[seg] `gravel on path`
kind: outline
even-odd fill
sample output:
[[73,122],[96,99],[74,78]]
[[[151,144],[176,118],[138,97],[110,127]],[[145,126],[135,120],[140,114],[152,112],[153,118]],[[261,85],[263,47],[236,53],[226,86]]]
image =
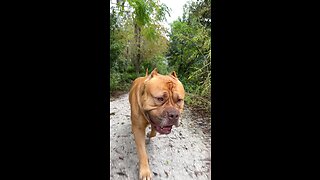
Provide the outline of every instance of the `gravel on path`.
[[[152,138],[150,142],[146,136],[146,145],[150,168],[153,173],[153,180],[160,180],[164,179],[177,180],[191,180],[195,179],[204,180],[211,179],[210,168],[211,170],[211,133],[207,133],[201,128],[197,124],[203,120],[195,118],[186,107],[182,115],[181,124],[178,128],[174,127],[173,128],[171,133],[167,135],[161,135],[157,133],[156,137]],[[110,179],[117,180],[138,179],[138,158],[134,141],[133,135],[131,132],[130,107],[128,99],[128,95],[127,93],[110,101]],[[150,132],[150,127],[148,127],[146,132]],[[211,127],[209,123],[210,129],[211,131]]]

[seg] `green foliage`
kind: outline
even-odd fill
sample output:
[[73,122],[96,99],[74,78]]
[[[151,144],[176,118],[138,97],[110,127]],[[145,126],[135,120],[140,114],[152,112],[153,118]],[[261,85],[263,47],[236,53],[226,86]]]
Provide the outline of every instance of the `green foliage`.
[[157,68],[158,72],[162,74],[167,74],[169,73],[167,63],[167,59],[164,57],[160,55],[157,56],[153,58],[154,59],[148,60],[143,62],[142,67],[144,70],[147,69],[150,71],[151,71],[155,68]]
[[[151,70],[156,67],[165,73],[167,66],[165,56],[168,46],[167,47],[168,41],[163,35],[165,32],[165,28],[160,23],[160,21],[164,20],[168,9],[164,4],[160,4],[155,0],[125,0],[114,7],[110,15],[110,61],[111,73],[110,71],[111,79],[110,77],[111,82],[110,86],[111,90],[118,90],[126,88],[137,76],[144,76],[147,68]],[[127,1],[129,7],[124,9]]]
[[[134,10],[133,18],[139,26],[143,26],[151,21],[150,16],[151,13],[153,8],[151,8],[153,7],[148,5],[151,5],[146,2],[148,1],[142,0],[127,0],[129,4]],[[152,0],[151,3],[153,2]]]
[[110,90],[112,91],[119,90],[123,90],[132,82],[128,82],[128,79],[123,78],[125,77],[124,71],[125,73],[128,69],[129,63],[125,57],[124,51],[126,46],[125,41],[126,40],[123,35],[124,31],[120,28],[121,26],[121,22],[119,17],[117,13],[116,13],[114,9],[110,15],[110,68],[111,72],[110,73]]
[[119,86],[121,81],[121,77],[120,73],[114,72],[112,73],[110,73],[110,89],[111,91],[120,90],[119,88],[122,86]]
[[[185,88],[190,96],[186,99],[186,103],[198,106],[208,107],[208,112],[211,105],[210,101],[211,97],[211,27],[207,25],[211,22],[211,16],[209,13],[211,8],[210,1],[202,0],[203,1],[190,2],[184,6],[184,13],[182,19],[179,19],[171,24],[170,43],[168,53],[168,62],[170,67],[176,71],[180,80],[185,84]],[[201,10],[201,14],[197,11],[195,10]],[[190,98],[191,96],[195,98]]]
[[145,58],[142,58],[143,54],[143,47],[144,43],[143,39],[150,43],[155,43],[161,35],[161,30],[157,27],[161,26],[159,22],[165,19],[165,17],[168,7],[163,4],[159,4],[159,1],[155,0],[127,0],[129,4],[133,9],[132,17],[133,21],[134,29],[134,39],[135,45],[132,51],[133,56],[131,59],[134,65],[136,73],[139,74],[141,69],[141,65]]

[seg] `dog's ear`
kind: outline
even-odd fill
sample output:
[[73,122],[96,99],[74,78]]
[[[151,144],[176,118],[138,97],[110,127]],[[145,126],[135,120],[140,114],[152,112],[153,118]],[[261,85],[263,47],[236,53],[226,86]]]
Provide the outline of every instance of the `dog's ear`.
[[151,75],[148,75],[147,79],[145,81],[149,80],[155,76],[158,75],[157,68],[156,68],[149,74]]
[[149,76],[148,75],[148,67],[146,70],[146,76],[145,77]]
[[150,73],[151,78],[157,75],[158,75],[157,68],[155,68],[151,73],[151,75]]
[[173,71],[169,74],[176,78],[178,78],[175,71]]

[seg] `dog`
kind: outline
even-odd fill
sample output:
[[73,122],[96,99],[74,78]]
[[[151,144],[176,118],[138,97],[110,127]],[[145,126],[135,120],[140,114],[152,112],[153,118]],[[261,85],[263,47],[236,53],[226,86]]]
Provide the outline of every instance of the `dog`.
[[155,137],[157,132],[161,134],[169,134],[174,124],[177,128],[179,125],[179,119],[183,110],[184,105],[185,91],[183,85],[179,80],[174,70],[168,75],[162,75],[157,72],[157,68],[156,68],[149,74],[147,68],[145,77],[139,77],[133,81],[129,95],[129,99],[131,111],[131,120],[132,132],[134,136],[139,162],[139,179],[146,180],[150,180],[152,177],[148,162],[148,158],[145,145],[146,127],[151,123],[151,130],[148,134],[148,138]]

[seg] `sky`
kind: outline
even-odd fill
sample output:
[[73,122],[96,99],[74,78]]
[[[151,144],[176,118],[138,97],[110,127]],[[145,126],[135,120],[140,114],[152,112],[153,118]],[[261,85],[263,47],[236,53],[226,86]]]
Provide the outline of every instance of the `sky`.
[[171,16],[172,17],[167,16],[167,21],[168,23],[172,23],[173,21],[178,19],[179,15],[181,18],[183,14],[183,5],[189,0],[160,0],[160,2],[166,4],[171,10],[170,14]]

